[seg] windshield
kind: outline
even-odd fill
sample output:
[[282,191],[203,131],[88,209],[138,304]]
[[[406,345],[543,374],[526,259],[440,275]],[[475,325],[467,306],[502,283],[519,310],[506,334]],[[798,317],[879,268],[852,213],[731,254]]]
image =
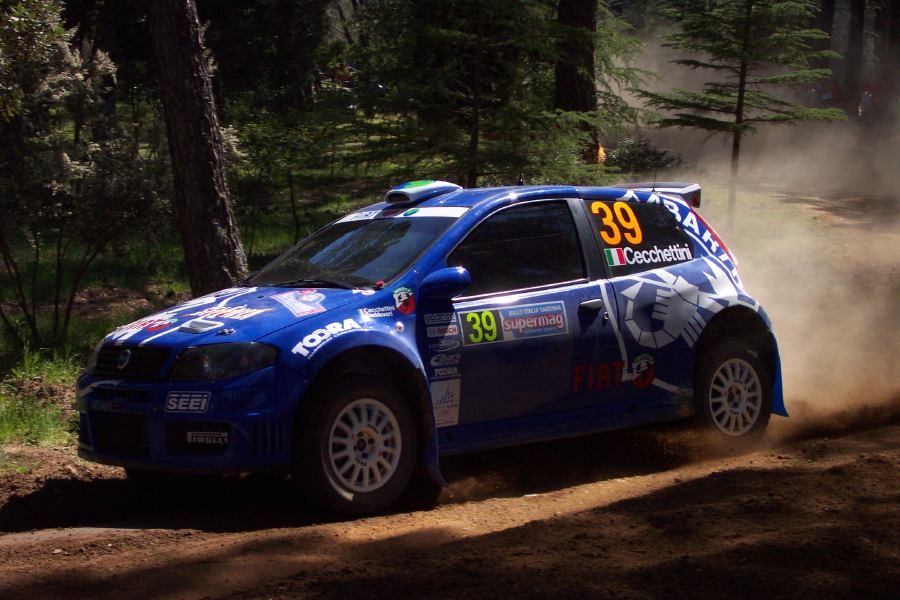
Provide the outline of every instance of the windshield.
[[268,286],[369,287],[392,280],[408,268],[416,258],[457,219],[449,217],[388,218],[357,220],[352,215],[325,228],[299,243],[274,260],[245,282],[250,285]]

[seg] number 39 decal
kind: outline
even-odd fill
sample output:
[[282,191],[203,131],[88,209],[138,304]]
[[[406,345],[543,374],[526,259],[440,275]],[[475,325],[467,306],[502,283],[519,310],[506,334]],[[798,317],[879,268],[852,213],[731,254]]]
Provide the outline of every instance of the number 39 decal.
[[626,202],[618,201],[613,204],[611,209],[606,202],[596,201],[591,204],[591,213],[601,216],[600,236],[607,245],[614,246],[620,244],[624,235],[626,242],[633,245],[638,245],[643,241],[643,235],[639,222],[632,208]]
[[483,342],[491,342],[496,341],[498,332],[495,313],[491,311],[483,311],[479,312],[472,312],[466,313],[465,318],[464,332],[468,339],[468,343],[477,344]]

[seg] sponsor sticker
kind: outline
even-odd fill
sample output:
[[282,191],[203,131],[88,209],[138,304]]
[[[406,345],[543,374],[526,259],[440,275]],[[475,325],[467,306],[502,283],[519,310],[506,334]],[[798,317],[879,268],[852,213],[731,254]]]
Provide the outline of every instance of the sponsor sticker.
[[438,367],[454,365],[458,365],[461,359],[461,353],[458,352],[454,353],[445,353],[437,354],[430,359],[431,366]]
[[651,249],[639,250],[629,247],[609,248],[604,250],[607,264],[612,267],[639,264],[650,264],[678,262],[691,260],[693,256],[689,245],[674,244],[661,248],[655,245]]
[[396,308],[403,314],[408,315],[412,313],[415,309],[415,302],[413,290],[408,287],[398,287],[393,292],[393,296]]
[[272,299],[280,303],[286,308],[296,317],[306,316],[319,313],[325,310],[319,303],[325,297],[318,293],[312,294],[304,293],[301,291],[294,290],[289,292],[273,295]]
[[435,425],[439,428],[457,425],[459,418],[460,396],[460,378],[432,382],[430,386],[435,416]]
[[355,329],[361,329],[361,327],[354,319],[344,319],[343,322],[338,322],[330,323],[324,327],[315,330],[307,335],[293,347],[292,353],[299,354],[308,359],[326,343],[335,337],[339,336]]
[[165,412],[206,413],[210,396],[210,392],[172,391],[168,393],[165,406]]
[[450,312],[443,313],[438,313],[428,314],[424,315],[424,320],[426,325],[430,325],[448,323],[452,322],[454,319],[454,313]]
[[655,361],[653,356],[647,353],[643,353],[636,356],[632,361],[632,370],[633,376],[632,380],[635,386],[642,389],[648,387],[653,383],[655,376]]
[[188,431],[186,434],[186,439],[188,443],[195,444],[215,445],[224,446],[228,444],[228,432],[196,432]]
[[457,377],[460,375],[458,367],[454,366],[448,367],[441,367],[435,368],[434,373],[435,378],[453,377]]
[[399,217],[413,218],[426,217],[444,217],[457,218],[463,215],[469,209],[466,207],[459,207],[441,206],[439,207],[424,207],[411,209],[400,213]]
[[320,293],[315,289],[304,289],[300,290],[297,290],[301,301],[309,303],[318,303],[324,300],[325,298],[324,294]]
[[243,320],[254,317],[261,314],[272,310],[267,308],[259,309],[249,308],[245,305],[235,307],[225,306],[219,306],[207,308],[189,315],[202,318],[222,318],[238,320]]
[[370,220],[375,218],[379,215],[380,211],[364,211],[356,213],[352,213],[342,218],[338,221],[339,223],[366,220]]
[[451,336],[455,336],[459,334],[459,327],[455,324],[449,324],[447,325],[443,325],[427,327],[426,330],[427,337],[434,338]]
[[151,332],[156,332],[164,329],[177,322],[177,318],[172,313],[163,313],[145,318],[116,328],[107,338],[113,340],[125,340],[137,333],[142,331]]
[[460,346],[460,342],[452,339],[445,338],[431,343],[430,342],[429,347],[432,352],[439,353],[450,352],[459,348]]
[[467,207],[438,206],[440,207],[426,207],[406,209],[386,209],[379,211],[363,211],[347,215],[336,221],[339,223],[369,220],[380,218],[441,217],[457,218],[463,215],[469,209]]
[[362,319],[381,318],[391,318],[395,316],[393,306],[382,306],[380,307],[372,307],[359,309],[360,315]]
[[505,307],[488,310],[460,313],[460,318],[463,328],[463,344],[468,345],[511,341],[564,334],[568,332],[568,327],[564,303],[558,301],[544,303]]
[[369,296],[375,294],[375,290],[369,289],[356,289],[356,288],[352,290],[352,294],[361,294],[365,296]]
[[[599,391],[619,387],[630,378],[625,373],[625,362],[621,360],[574,366],[572,372],[572,389],[573,393]],[[653,383],[655,375],[655,360],[653,356],[645,352],[636,356],[631,362],[631,373],[630,380],[637,388],[642,389],[649,386]]]
[[622,383],[623,377],[624,361],[618,360],[593,364],[573,366],[572,385],[572,391],[576,393],[584,391],[596,391],[619,387]]

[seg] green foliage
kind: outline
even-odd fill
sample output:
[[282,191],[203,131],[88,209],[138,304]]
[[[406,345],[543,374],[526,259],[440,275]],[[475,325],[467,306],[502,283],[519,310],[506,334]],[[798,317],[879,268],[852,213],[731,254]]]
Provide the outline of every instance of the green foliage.
[[566,113],[553,110],[554,67],[561,37],[567,34],[556,23],[553,3],[539,0],[484,0],[461,2],[386,0],[368,3],[360,18],[360,37],[368,40],[367,46],[354,49],[361,107],[390,117],[371,125],[378,150],[398,163],[398,170],[408,177],[439,177],[469,185],[514,182],[522,172],[528,181],[550,180],[579,182],[596,181],[603,177],[602,165],[584,165],[580,158],[591,128],[606,130],[622,123],[630,114],[616,92],[619,81],[633,81],[637,73],[622,63],[638,46],[623,34],[623,24],[604,11],[598,36],[600,108],[596,113]]
[[667,151],[657,148],[641,135],[624,139],[607,152],[606,165],[617,168],[620,172],[635,174],[653,174],[680,164],[678,157],[671,154]]
[[15,398],[0,394],[0,444],[19,443],[51,446],[65,444],[71,440],[71,429],[65,418],[62,410],[57,406],[36,404],[28,398],[22,399]]
[[[797,95],[799,88],[827,77],[831,71],[810,66],[825,59],[837,57],[833,52],[815,49],[816,44],[828,35],[812,27],[819,5],[812,0],[671,0],[665,4],[664,14],[677,23],[679,30],[667,36],[667,47],[683,51],[684,56],[672,62],[689,68],[710,71],[711,78],[700,91],[678,89],[662,93],[642,92],[642,96],[653,106],[667,112],[655,122],[663,127],[690,127],[717,133],[736,133],[753,132],[759,123],[791,123],[801,120],[845,118],[839,110],[809,108],[792,101],[790,91]],[[787,88],[789,94],[779,93],[779,88]]]
[[37,380],[48,385],[72,385],[80,370],[76,357],[71,356],[65,357],[46,358],[42,353],[27,349],[23,352],[21,363],[12,369],[5,383],[14,387],[28,380]]
[[46,359],[41,353],[25,351],[22,361],[0,384],[0,444],[19,443],[34,445],[58,445],[70,442],[75,428],[75,414],[72,409],[74,381],[79,371],[76,361],[70,358],[62,359]]
[[[78,48],[72,44],[73,32],[64,30],[60,22],[61,2],[57,0],[6,4],[0,18],[0,143],[8,149],[0,159],[0,213],[14,216],[0,221],[0,250],[5,274],[0,300],[14,303],[15,309],[0,308],[0,319],[7,333],[18,345],[64,348],[74,299],[87,271],[98,255],[135,223],[149,220],[159,203],[158,190],[166,188],[167,172],[158,154],[149,151],[120,123],[108,100],[115,88],[115,68],[108,56],[85,41]],[[49,327],[42,329],[39,314],[50,311]]]

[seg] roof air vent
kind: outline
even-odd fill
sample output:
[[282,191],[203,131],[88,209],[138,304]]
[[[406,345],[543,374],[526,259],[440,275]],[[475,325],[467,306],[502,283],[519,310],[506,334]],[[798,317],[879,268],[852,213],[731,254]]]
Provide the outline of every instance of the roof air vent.
[[419,180],[404,183],[395,187],[388,191],[383,200],[390,204],[410,204],[415,203],[447,193],[462,189],[461,186],[444,181],[434,180]]

